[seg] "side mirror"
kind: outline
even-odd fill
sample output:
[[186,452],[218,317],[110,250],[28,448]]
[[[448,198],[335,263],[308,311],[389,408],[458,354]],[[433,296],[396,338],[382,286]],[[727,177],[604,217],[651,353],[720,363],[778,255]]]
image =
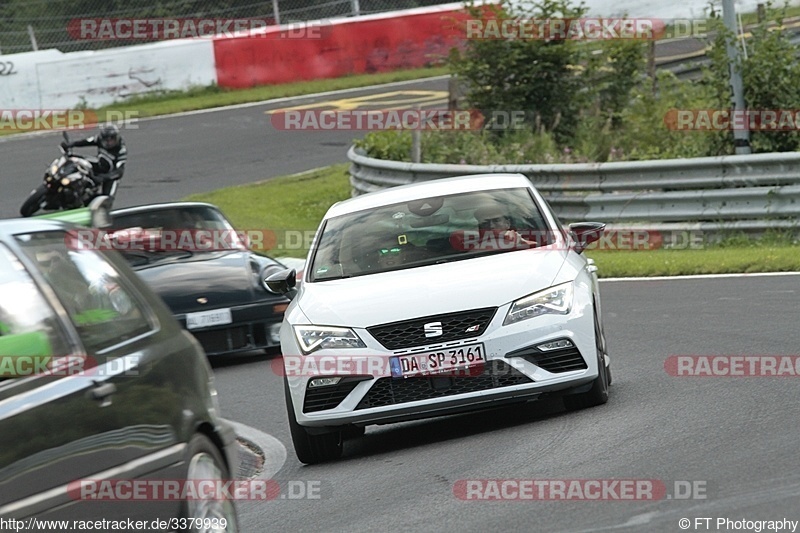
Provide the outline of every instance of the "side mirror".
[[582,222],[570,224],[568,228],[575,241],[574,248],[577,253],[581,253],[586,249],[588,245],[596,241],[601,237],[607,224],[596,222]]
[[294,296],[294,288],[296,285],[296,269],[286,269],[274,273],[265,278],[263,281],[265,288],[271,292],[288,296],[290,298]]
[[110,212],[113,202],[113,198],[110,196],[98,196],[89,203],[89,207],[91,220],[91,227],[96,228],[103,228],[110,227],[112,223]]

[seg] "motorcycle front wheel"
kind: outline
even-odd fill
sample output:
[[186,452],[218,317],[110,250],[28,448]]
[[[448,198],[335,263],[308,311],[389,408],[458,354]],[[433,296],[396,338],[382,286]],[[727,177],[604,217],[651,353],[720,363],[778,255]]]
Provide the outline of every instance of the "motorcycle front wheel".
[[42,184],[31,192],[28,198],[25,200],[20,209],[20,213],[22,217],[30,217],[38,211],[43,208],[46,202],[46,194],[47,190],[45,185]]

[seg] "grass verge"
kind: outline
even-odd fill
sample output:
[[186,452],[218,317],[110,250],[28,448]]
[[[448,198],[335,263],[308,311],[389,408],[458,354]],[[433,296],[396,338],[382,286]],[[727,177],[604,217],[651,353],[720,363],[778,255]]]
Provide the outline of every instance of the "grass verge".
[[[207,193],[191,195],[186,200],[210,202],[219,206],[237,228],[262,232],[272,236],[265,239],[264,252],[277,257],[306,257],[310,239],[328,208],[334,203],[351,197],[347,164],[340,164],[290,176],[285,176],[254,184],[227,188]],[[602,277],[640,277],[728,273],[800,271],[800,246],[778,239],[755,241],[743,239],[730,239],[721,244],[702,249],[664,249],[648,251],[586,251],[586,255],[594,259]]]
[[639,277],[734,273],[779,272],[800,271],[800,247],[792,244],[772,247],[746,246],[701,249],[636,251],[586,251],[586,255],[594,259],[601,277]]
[[208,202],[219,206],[237,229],[251,231],[264,234],[265,252],[273,256],[306,258],[310,239],[328,208],[334,203],[351,197],[348,170],[349,164],[339,164],[295,175],[275,178],[264,182],[226,188],[208,193],[194,194],[185,199],[192,201]]

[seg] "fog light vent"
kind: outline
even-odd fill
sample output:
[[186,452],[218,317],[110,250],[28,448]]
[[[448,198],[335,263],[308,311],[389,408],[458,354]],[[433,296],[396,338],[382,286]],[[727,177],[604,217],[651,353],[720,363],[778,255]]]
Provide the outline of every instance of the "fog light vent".
[[574,344],[568,339],[562,339],[553,341],[537,345],[538,349],[545,352],[549,351],[565,349],[574,347]]
[[328,386],[337,385],[341,379],[341,377],[323,377],[312,379],[309,383],[309,388],[323,387]]

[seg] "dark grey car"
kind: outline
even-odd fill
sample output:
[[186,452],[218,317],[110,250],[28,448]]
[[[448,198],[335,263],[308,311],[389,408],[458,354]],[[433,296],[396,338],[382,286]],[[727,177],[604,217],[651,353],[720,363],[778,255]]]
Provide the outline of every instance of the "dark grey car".
[[[220,416],[211,370],[200,344],[177,323],[167,307],[132,270],[118,253],[72,248],[68,234],[73,227],[57,220],[0,220],[0,517],[7,520],[28,518],[168,520],[182,518],[217,518],[217,527],[224,518],[225,528],[201,527],[188,530],[237,531],[233,502],[145,498],[140,501],[88,500],[75,490],[79,480],[180,480],[205,478],[227,480],[234,465],[235,432]],[[181,529],[188,523],[175,521],[166,530]]]

